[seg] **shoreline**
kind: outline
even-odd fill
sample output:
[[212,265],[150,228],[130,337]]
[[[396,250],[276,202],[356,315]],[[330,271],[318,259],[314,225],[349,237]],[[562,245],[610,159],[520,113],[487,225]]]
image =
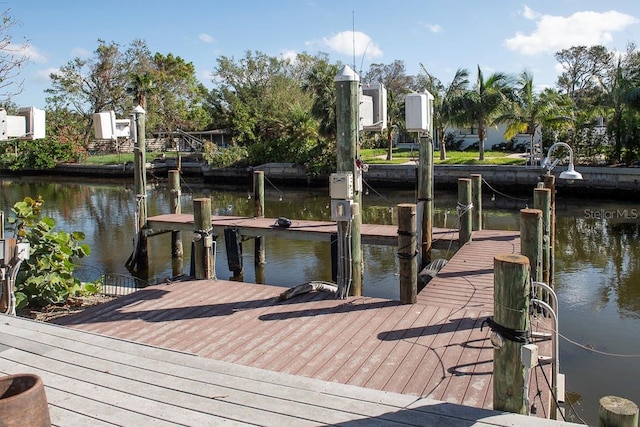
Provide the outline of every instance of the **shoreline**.
[[[564,168],[558,167],[553,170],[556,180],[556,188],[567,195],[580,197],[584,196],[623,200],[638,200],[640,196],[640,168],[586,167],[575,168],[583,174],[584,180],[568,181],[557,178]],[[253,171],[263,171],[268,180],[283,186],[300,187],[328,187],[328,175],[313,177],[307,176],[303,167],[287,163],[271,163],[251,168],[212,168],[202,163],[183,163],[181,167],[183,176],[202,179],[209,183],[251,183]],[[527,166],[478,165],[434,165],[434,187],[438,190],[457,187],[458,178],[467,178],[471,174],[480,174],[491,187],[519,193],[530,193],[545,172],[542,168]],[[98,166],[94,165],[68,163],[58,165],[52,170],[25,170],[15,171],[0,169],[0,176],[49,176],[111,178],[134,178],[134,169],[132,164]],[[363,174],[364,180],[379,187],[416,188],[418,169],[415,163],[396,165],[369,165],[368,171]],[[147,172],[150,177],[166,177],[169,171],[177,168],[176,162],[171,159],[156,161],[147,165]]]

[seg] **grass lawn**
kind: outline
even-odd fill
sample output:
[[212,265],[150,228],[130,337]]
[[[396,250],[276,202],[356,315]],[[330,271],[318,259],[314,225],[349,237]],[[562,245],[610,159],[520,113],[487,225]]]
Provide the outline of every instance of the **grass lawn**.
[[[460,164],[473,165],[477,164],[492,165],[521,165],[525,164],[525,159],[518,157],[507,157],[512,153],[507,153],[500,151],[485,151],[485,158],[482,162],[478,160],[478,153],[474,151],[447,151],[447,160],[441,161],[439,151],[434,151],[434,160],[435,164]],[[363,149],[361,153],[365,163],[372,164],[401,164],[418,160],[419,154],[417,150],[413,150],[406,148],[400,148],[394,149],[392,161],[386,161],[386,149],[382,148],[376,149]],[[97,165],[116,165],[134,161],[133,153],[98,155],[88,156],[83,159],[82,163]],[[149,163],[156,158],[164,155],[168,157],[175,157],[178,155],[174,152],[168,152],[164,153],[146,153],[146,159]]]
[[[134,153],[122,153],[120,154],[90,155],[83,158],[81,163],[96,165],[117,165],[135,161],[134,160]],[[164,153],[146,153],[145,161],[150,162],[159,157],[165,156],[168,157],[177,157],[176,152],[166,152]]]
[[[435,164],[462,164],[511,165],[521,165],[525,164],[525,159],[520,157],[508,157],[511,153],[499,151],[485,151],[485,161],[478,161],[478,152],[474,151],[447,151],[447,160],[440,160],[440,153],[436,150],[434,153],[434,160]],[[386,161],[386,155],[387,151],[384,147],[374,149],[362,149],[362,156],[365,163],[374,164],[400,164],[417,160],[419,156],[418,151],[405,148],[398,148],[393,150],[393,161]]]

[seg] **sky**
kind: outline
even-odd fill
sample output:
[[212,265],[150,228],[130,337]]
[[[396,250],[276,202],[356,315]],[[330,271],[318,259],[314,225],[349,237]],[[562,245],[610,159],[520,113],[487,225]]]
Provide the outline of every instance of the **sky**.
[[394,1],[322,0],[142,0],[133,1],[11,0],[0,3],[19,22],[8,30],[13,47],[24,48],[29,58],[19,77],[24,81],[24,90],[12,99],[19,106],[45,107],[45,89],[50,87],[49,75],[75,58],[90,58],[98,46],[98,40],[117,43],[126,48],[134,39],[144,40],[152,53],[172,54],[194,64],[199,80],[208,87],[212,87],[212,73],[220,56],[239,60],[248,51],[261,52],[271,56],[294,57],[296,53],[328,53],[331,61],[348,64],[363,76],[372,63],[390,64],[397,60],[404,61],[407,75],[419,75],[423,67],[445,84],[449,83],[458,68],[467,68],[474,80],[479,66],[485,76],[495,71],[515,75],[525,70],[532,72],[536,88],[554,87],[560,70],[554,52],[579,45],[601,45],[622,53],[630,42],[640,43],[640,2],[636,0],[530,0],[523,2],[508,0],[398,0]]

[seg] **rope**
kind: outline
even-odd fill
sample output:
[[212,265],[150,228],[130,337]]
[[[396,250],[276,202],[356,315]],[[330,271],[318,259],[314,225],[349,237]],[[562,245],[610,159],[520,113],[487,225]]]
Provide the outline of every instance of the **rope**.
[[280,199],[282,199],[282,196],[285,194],[271,182],[266,175],[267,174],[263,174],[264,178],[267,182],[268,183],[280,194]]
[[527,201],[530,199],[526,198],[520,198],[508,195],[497,190],[490,185],[483,177],[482,180],[493,192],[499,194],[504,197],[515,200],[523,201]]
[[528,344],[531,333],[530,331],[513,329],[506,327],[495,322],[492,317],[487,317],[481,324],[480,330],[482,331],[485,324],[494,332],[499,334],[506,339],[517,343]]
[[469,205],[464,205],[459,202],[458,202],[456,207],[459,218],[460,217],[464,215],[473,209],[473,203],[467,204]]

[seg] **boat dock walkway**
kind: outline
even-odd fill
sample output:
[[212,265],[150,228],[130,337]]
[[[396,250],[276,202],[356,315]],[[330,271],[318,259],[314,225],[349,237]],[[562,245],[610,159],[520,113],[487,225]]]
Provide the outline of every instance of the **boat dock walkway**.
[[[276,236],[290,239],[323,241],[330,242],[337,231],[336,223],[329,221],[291,220],[291,226],[286,228],[275,226],[276,218],[263,218],[232,216],[212,216],[212,225],[214,234],[222,235],[225,228],[231,228],[238,229],[241,235],[250,237],[267,236]],[[361,240],[363,244],[397,246],[398,242],[397,225],[362,224],[360,229],[361,233]],[[150,217],[147,221],[149,228],[155,231],[172,230],[194,232],[194,219],[192,214],[164,214]],[[432,233],[433,247],[437,249],[445,249],[453,245],[457,249],[458,231],[454,229],[434,228]]]
[[561,425],[524,416],[470,408],[429,399],[356,387],[263,370],[206,358],[12,316],[0,315],[0,374],[33,373],[43,378],[52,426],[68,427],[133,426],[310,426],[329,425],[352,426],[423,426],[427,425],[502,426],[530,426]]
[[[163,419],[171,413],[165,405],[178,405],[183,412],[195,410],[199,417],[212,416],[210,424],[193,422],[200,425],[216,425],[220,419],[256,425],[451,425],[560,425],[564,424],[543,419],[549,411],[548,387],[531,387],[532,402],[539,408],[537,418],[502,414],[492,411],[493,352],[487,327],[481,330],[482,321],[493,311],[493,257],[498,254],[519,252],[519,233],[487,230],[474,233],[473,241],[462,248],[419,295],[417,304],[407,305],[381,298],[353,297],[341,300],[326,292],[312,292],[279,302],[282,287],[220,280],[186,281],[155,285],[112,301],[54,321],[70,329],[45,324],[33,326],[44,334],[65,335],[69,340],[42,339],[34,333],[22,349],[3,332],[13,324],[3,321],[0,370],[7,373],[35,370],[46,373],[44,385],[82,383],[82,393],[100,402],[110,395],[114,402],[107,404],[137,413],[143,409]],[[32,359],[62,353],[50,367],[45,359],[32,366],[20,357],[25,351]],[[77,405],[65,401],[64,394],[57,394],[68,411]],[[9,369],[4,367],[7,355],[16,352]],[[62,373],[69,362],[75,377]],[[78,355],[84,362],[74,362],[67,351]],[[85,356],[83,351],[95,352],[95,359]],[[157,406],[163,411],[146,408],[143,404]],[[181,417],[182,422],[190,424],[189,417]],[[75,349],[74,340],[85,350]]]

